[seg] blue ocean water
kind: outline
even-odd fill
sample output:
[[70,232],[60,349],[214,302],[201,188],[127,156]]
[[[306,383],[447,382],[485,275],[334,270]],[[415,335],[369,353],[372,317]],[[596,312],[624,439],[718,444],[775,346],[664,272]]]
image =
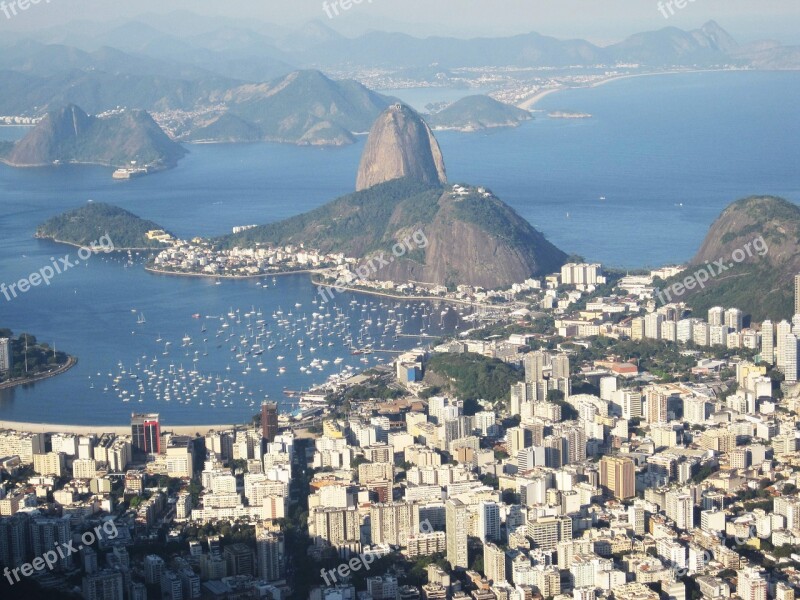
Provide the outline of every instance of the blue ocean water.
[[[692,256],[717,214],[734,199],[754,194],[775,194],[800,202],[800,121],[795,99],[800,91],[800,73],[739,72],[686,74],[625,79],[592,89],[565,91],[547,97],[537,107],[536,120],[517,128],[470,134],[450,132],[438,134],[451,180],[488,186],[563,249],[609,265],[632,268],[680,262]],[[132,410],[157,410],[167,423],[225,423],[248,419],[264,396],[280,401],[283,388],[297,389],[318,382],[345,365],[364,366],[342,343],[342,331],[333,334],[330,323],[309,333],[314,312],[336,316],[336,309],[311,304],[316,292],[305,275],[264,282],[225,282],[156,276],[108,257],[97,257],[10,302],[0,296],[0,326],[30,333],[80,357],[80,365],[65,375],[28,387],[0,393],[0,419],[96,424],[125,423]],[[16,281],[71,250],[32,237],[38,223],[91,199],[116,204],[184,236],[223,234],[236,225],[271,222],[306,211],[352,190],[364,138],[355,146],[333,149],[302,148],[271,144],[194,146],[177,169],[128,182],[112,182],[108,168],[71,166],[20,171],[0,165],[0,283]],[[424,323],[431,331],[456,327],[458,314],[441,315],[442,306],[422,308],[346,294],[334,301],[357,338],[366,320],[371,321],[362,335],[398,348],[414,346],[414,339],[385,334],[386,323],[402,321],[407,332]],[[162,368],[177,389],[168,402],[148,391],[124,402],[113,391],[113,379],[122,371],[142,377],[144,367],[157,374]],[[230,330],[246,336],[262,318],[271,334],[286,341],[258,358],[239,363]],[[200,380],[211,380],[215,391],[236,385],[237,395],[211,406]],[[548,110],[588,111],[594,118],[583,120],[549,119]],[[314,336],[315,353],[306,348],[300,361],[296,340]],[[293,313],[288,326],[270,325],[277,310]],[[220,322],[206,316],[224,317],[232,310],[235,315],[223,336]],[[301,371],[313,358],[328,361],[323,370]],[[201,389],[190,403],[193,387],[181,379],[180,370]],[[24,131],[9,127],[0,136],[13,137]],[[391,355],[370,355],[368,364]],[[414,102],[435,101],[417,93]],[[145,324],[136,324],[141,312],[147,317]]]

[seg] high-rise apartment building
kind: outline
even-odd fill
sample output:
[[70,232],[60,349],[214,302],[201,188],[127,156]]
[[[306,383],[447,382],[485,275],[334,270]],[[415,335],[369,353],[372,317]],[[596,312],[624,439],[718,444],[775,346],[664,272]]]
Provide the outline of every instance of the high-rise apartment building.
[[446,507],[446,540],[447,552],[446,557],[453,569],[465,569],[469,568],[468,559],[468,539],[469,517],[467,506],[459,500],[451,498],[447,500]]
[[276,403],[270,402],[263,402],[261,408],[261,417],[262,437],[268,442],[273,442],[278,433],[278,408]]
[[13,367],[12,358],[12,351],[11,340],[8,338],[0,338],[0,373],[8,372]]
[[623,457],[616,457],[604,456],[600,464],[600,480],[601,486],[605,488],[618,499],[627,499],[635,496],[635,466],[633,460]]
[[506,555],[505,551],[494,543],[489,542],[484,545],[484,571],[487,579],[493,583],[498,583],[506,581]]
[[264,529],[260,529],[257,533],[256,543],[258,567],[258,574],[260,578],[266,581],[275,581],[283,578],[285,574],[285,545],[283,533],[278,531],[271,531]]
[[766,320],[762,323],[761,330],[761,360],[769,364],[774,364],[774,348],[775,330],[774,325],[770,320]]
[[794,314],[800,314],[800,274],[796,274],[794,282],[795,282],[795,300],[794,307],[795,305]]
[[131,419],[132,443],[132,447],[136,450],[149,454],[157,454],[161,452],[161,447],[159,414],[155,413],[143,414],[137,414],[133,413]]

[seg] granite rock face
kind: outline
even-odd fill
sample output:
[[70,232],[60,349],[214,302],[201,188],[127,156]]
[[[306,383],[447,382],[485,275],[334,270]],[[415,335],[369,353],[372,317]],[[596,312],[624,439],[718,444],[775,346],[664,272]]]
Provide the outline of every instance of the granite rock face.
[[397,104],[390,107],[380,115],[372,127],[361,161],[357,178],[356,191],[361,191],[382,183],[403,178],[408,178],[431,184],[443,184],[447,182],[445,166],[440,148],[430,128],[417,113],[407,106]]

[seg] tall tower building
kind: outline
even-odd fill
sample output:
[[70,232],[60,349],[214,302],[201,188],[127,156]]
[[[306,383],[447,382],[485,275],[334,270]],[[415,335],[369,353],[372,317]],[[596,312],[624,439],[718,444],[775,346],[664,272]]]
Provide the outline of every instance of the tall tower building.
[[[59,518],[36,518],[32,520],[29,530],[32,551],[34,556],[44,556],[45,552],[52,550],[57,545],[61,547],[68,546],[72,539],[70,523],[70,516]],[[67,570],[73,568],[75,557],[66,552],[64,557],[57,560],[57,569]]]
[[459,500],[451,498],[447,500],[446,507],[446,546],[447,552],[446,557],[453,569],[465,569],[469,568],[468,561],[468,530],[469,516],[466,505]]
[[261,578],[266,581],[274,581],[282,579],[285,574],[285,545],[283,533],[264,529],[259,529],[256,542],[258,566],[258,573]]
[[506,581],[506,554],[504,550],[493,543],[489,542],[484,545],[484,571],[487,579],[494,584]]
[[767,600],[767,582],[761,571],[756,568],[746,568],[737,572],[737,595],[743,600]]
[[710,326],[718,326],[723,325],[724,319],[724,309],[721,307],[712,307],[708,312],[708,322]]
[[800,314],[800,274],[796,274],[794,279],[795,285],[795,300],[794,307],[795,305],[794,314]]
[[783,371],[786,383],[796,383],[798,380],[798,351],[800,344],[798,337],[790,333],[784,335],[780,354],[779,355],[779,362]]
[[620,408],[616,409],[620,411],[624,419],[629,420],[633,418],[640,418],[643,416],[642,409],[642,400],[641,393],[637,391],[627,390],[618,390],[612,393],[612,403]]
[[478,510],[478,535],[482,542],[493,541],[499,541],[501,536],[501,523],[499,505],[493,502],[484,501],[480,503]]
[[633,504],[628,507],[629,522],[633,529],[636,535],[645,535],[645,505],[638,500],[635,500]]
[[405,545],[408,538],[420,529],[419,522],[419,509],[418,505],[402,501],[373,504],[370,509],[371,540],[373,544]]
[[99,573],[87,574],[82,581],[82,595],[85,600],[123,600],[125,588],[122,572],[107,570]]
[[762,323],[761,332],[762,336],[761,340],[762,344],[761,349],[761,360],[769,364],[774,364],[774,357],[775,349],[774,345],[775,331],[774,325],[770,320],[766,320]]
[[540,351],[536,351],[528,354],[524,357],[525,380],[530,383],[535,383],[544,380],[545,357],[545,353]]
[[11,340],[8,338],[0,338],[0,373],[8,372],[13,367],[12,358],[12,353]]
[[580,428],[569,428],[561,435],[565,441],[563,448],[566,445],[566,456],[562,456],[562,460],[563,464],[570,464],[580,462],[586,460],[586,451],[587,437],[585,431]]
[[601,486],[605,488],[617,498],[623,500],[635,496],[635,468],[634,463],[630,458],[604,456],[600,464],[600,480]]
[[743,311],[737,308],[729,308],[725,313],[725,325],[736,332],[740,332],[743,327],[744,315]]
[[651,424],[654,423],[663,423],[667,422],[667,414],[668,396],[660,391],[651,388],[646,394],[647,404],[647,422]]
[[776,331],[776,366],[780,369],[784,368],[783,360],[784,354],[784,345],[786,341],[786,335],[791,334],[792,332],[792,324],[783,319],[781,322],[777,324]]
[[552,357],[552,377],[556,379],[569,378],[570,376],[570,366],[569,357],[563,353]]
[[261,411],[261,417],[262,437],[268,442],[273,442],[278,433],[278,408],[275,402],[262,402]]
[[159,414],[155,413],[145,414],[139,414],[133,413],[131,419],[132,441],[133,448],[147,454],[160,454],[161,444]]
[[15,516],[0,518],[0,564],[9,567],[20,567],[26,562],[26,558],[28,554],[28,515],[21,513],[16,514]]

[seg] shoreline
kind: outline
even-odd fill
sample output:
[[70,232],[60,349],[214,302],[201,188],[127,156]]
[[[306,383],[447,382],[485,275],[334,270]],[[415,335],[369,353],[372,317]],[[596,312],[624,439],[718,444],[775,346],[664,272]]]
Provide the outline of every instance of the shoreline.
[[[45,423],[35,423],[18,421],[0,420],[0,430],[11,430],[30,433],[45,433],[49,434],[58,433],[72,433],[80,435],[111,433],[118,435],[129,435],[131,431],[130,425],[80,425]],[[180,435],[188,435],[193,436],[198,433],[202,436],[213,431],[221,431],[233,429],[248,425],[244,424],[235,425],[231,424],[217,424],[213,425],[178,425],[174,426],[164,425],[162,432],[170,432]]]
[[89,246],[76,244],[76,243],[60,240],[55,238],[46,236],[34,235],[34,239],[52,242],[58,244],[80,249],[87,249],[91,250],[93,254],[104,254],[128,252],[160,252],[163,248],[115,248],[108,251],[101,249],[94,249]]
[[337,287],[344,291],[366,295],[394,299],[402,301],[431,302],[435,301],[492,310],[511,310],[512,307],[488,304],[473,301],[433,296],[409,296],[393,294],[387,292],[333,284],[327,285],[314,279],[312,275],[324,273],[321,269],[307,269],[295,271],[254,275],[213,275],[201,273],[183,273],[161,270],[146,266],[143,270],[156,275],[186,277],[192,278],[239,280],[243,281],[257,279],[282,276],[309,274],[311,283],[316,287],[335,289],[335,293],[339,293]]
[[546,97],[559,91],[585,89],[592,89],[606,85],[617,81],[634,78],[645,77],[668,75],[702,73],[727,72],[743,72],[758,71],[758,69],[743,69],[698,69],[641,73],[634,73],[614,76],[586,85],[569,86],[565,85],[540,91],[530,98],[524,100],[515,105],[518,108],[525,110],[531,110],[542,100]]
[[68,371],[78,363],[78,359],[70,355],[67,362],[54,371],[42,374],[29,379],[8,381],[0,384],[0,390],[12,389],[18,387],[39,382],[62,374]]
[[438,301],[480,308],[503,310],[504,308],[509,309],[512,307],[506,307],[484,304],[475,301],[471,301],[433,296],[408,296],[393,294],[354,287],[344,286],[335,283],[330,285],[315,281],[312,278],[311,283],[315,286],[333,290],[333,294],[340,293],[339,290],[373,296],[384,297],[398,300],[428,302]]
[[190,273],[167,271],[159,269],[153,267],[145,266],[144,270],[150,273],[160,275],[184,277],[215,279],[246,280],[301,274],[312,274],[322,272],[316,269],[308,269],[293,271],[269,273],[253,275],[216,275],[201,273]]
[[[0,158],[0,163],[12,168],[27,169],[38,169],[51,167],[72,166],[90,166],[99,167],[117,170],[123,168],[127,168],[128,165],[118,166],[100,162],[82,161],[72,161],[70,160],[57,163],[21,164],[14,163],[4,158]],[[169,165],[152,167],[148,174],[153,174],[177,168],[177,163],[173,165]]]

